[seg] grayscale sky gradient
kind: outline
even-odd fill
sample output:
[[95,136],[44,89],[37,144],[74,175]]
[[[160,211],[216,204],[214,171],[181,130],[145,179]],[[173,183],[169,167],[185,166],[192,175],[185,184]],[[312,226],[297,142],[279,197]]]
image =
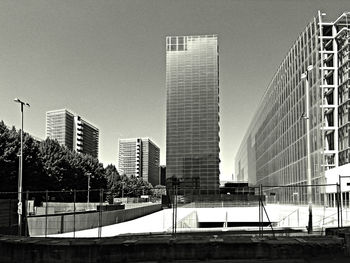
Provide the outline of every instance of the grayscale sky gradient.
[[149,137],[161,148],[161,163],[165,164],[166,95],[165,80],[165,35],[218,34],[220,54],[221,179],[228,179],[234,171],[234,158],[249,123],[265,90],[277,68],[299,34],[317,13],[319,9],[326,13],[330,21],[345,11],[350,11],[350,0],[344,0],[202,0],[117,0],[103,1],[77,0],[73,1],[57,0],[0,0],[0,119],[10,126],[20,127],[20,106],[12,101],[16,96],[32,105],[25,112],[25,131],[37,137],[45,138],[45,111],[67,107],[100,128],[100,146],[99,159],[105,164],[112,163],[117,164],[118,138]]

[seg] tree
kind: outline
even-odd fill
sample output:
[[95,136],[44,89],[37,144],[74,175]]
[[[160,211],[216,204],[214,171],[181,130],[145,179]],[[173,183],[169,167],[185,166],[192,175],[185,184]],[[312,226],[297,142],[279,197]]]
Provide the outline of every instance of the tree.
[[161,195],[166,195],[166,186],[162,185],[156,185],[153,189],[152,195],[158,198],[160,198],[163,196]]
[[[87,189],[87,177],[90,173],[90,186],[95,189],[106,188],[107,186],[106,172],[102,164],[95,158],[89,155],[81,154],[70,150],[66,147],[60,145],[57,141],[48,138],[40,143],[28,134],[24,132],[23,145],[23,190],[62,190]],[[18,174],[19,166],[20,140],[20,132],[14,128],[10,129],[1,120],[0,125],[0,191],[17,191]]]
[[69,158],[70,158],[68,149],[66,147],[62,147],[56,140],[52,140],[48,138],[40,144],[40,150],[39,157],[43,165],[45,174],[53,184],[47,190],[70,190],[74,188],[71,182],[75,180],[70,177],[75,176],[72,173],[71,165],[69,162]]
[[2,120],[0,123],[0,178],[1,182],[0,187],[0,191],[17,191],[17,187],[19,166],[19,158],[18,156],[19,152],[19,148],[20,142],[18,134],[13,126],[11,130],[7,128]]
[[[134,176],[120,175],[115,166],[111,164],[104,168],[97,158],[70,150],[66,147],[59,144],[57,140],[47,139],[40,142],[36,140],[28,134],[24,132],[23,161],[23,191],[32,190],[39,191],[52,190],[73,192],[71,190],[87,190],[88,185],[88,175],[90,178],[90,189],[107,189],[115,197],[138,197],[143,194],[148,195],[152,194],[152,185]],[[20,145],[20,132],[14,128],[10,129],[1,120],[0,125],[0,191],[17,191]],[[92,193],[90,198],[99,200],[99,194],[97,191]],[[80,198],[86,199],[86,194],[82,193]]]
[[51,184],[51,180],[46,175],[44,171],[44,167],[42,162],[39,157],[40,149],[40,143],[34,139],[26,133],[24,135],[23,150],[23,154],[24,158],[23,163],[23,190],[38,190],[47,189]]

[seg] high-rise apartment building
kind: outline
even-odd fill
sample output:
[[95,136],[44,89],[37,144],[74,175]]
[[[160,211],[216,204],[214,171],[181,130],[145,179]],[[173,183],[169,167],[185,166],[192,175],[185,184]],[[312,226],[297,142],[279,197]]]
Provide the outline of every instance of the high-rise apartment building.
[[94,157],[98,158],[99,131],[95,126],[83,119],[79,116],[74,114],[66,109],[60,109],[46,112],[46,136],[52,139],[56,139],[61,145],[65,145],[68,149],[74,150],[80,153],[88,154]]
[[[325,14],[318,12],[317,16],[309,23],[294,43],[276,72],[264,95],[236,156],[235,165],[237,179],[246,180],[251,184],[259,184],[272,186],[307,185],[307,136],[306,121],[305,116],[309,115],[310,125],[309,133],[310,145],[311,176],[313,185],[336,183],[344,170],[350,171],[350,142],[349,138],[350,126],[350,72],[349,50],[350,30],[350,13],[345,13],[333,22],[324,22]],[[299,201],[307,201],[307,187],[289,188],[271,188],[270,192],[278,191],[280,200],[288,202],[297,195]],[[319,187],[313,191],[313,200],[317,202],[325,200],[331,203],[335,200],[334,195],[335,187],[325,188]],[[342,187],[344,200],[349,200],[350,189],[345,183]],[[306,108],[306,91],[309,95],[309,108]],[[303,77],[303,73],[307,73],[307,80]]]
[[166,161],[166,175],[169,187],[171,187],[172,178],[177,178],[181,180],[181,188],[185,189],[185,195],[203,195],[219,193],[219,112],[219,69],[218,42],[217,35],[203,35],[201,36],[170,36],[166,38],[166,78],[167,96]]
[[133,176],[139,177],[146,181],[150,183],[154,186],[159,184],[159,161],[160,151],[159,147],[148,138],[133,138],[131,139],[119,139],[119,172],[128,176],[135,175]]

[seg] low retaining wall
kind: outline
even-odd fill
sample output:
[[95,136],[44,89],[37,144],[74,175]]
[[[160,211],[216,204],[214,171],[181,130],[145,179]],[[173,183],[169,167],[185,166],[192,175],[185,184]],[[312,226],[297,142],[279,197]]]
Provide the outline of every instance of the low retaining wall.
[[18,238],[0,237],[0,262],[23,262],[30,263],[53,262],[58,263],[63,262],[67,263],[78,262],[162,262],[185,262],[189,261],[194,262],[202,261],[211,262],[262,262],[328,262],[349,262],[350,258],[345,255],[343,250],[344,240],[336,237],[302,238],[289,238],[267,239],[262,240],[246,237],[214,236],[208,234],[204,236],[184,236],[178,235],[175,240],[169,236],[130,236],[116,238],[86,239]]
[[157,205],[152,205],[129,209],[122,210],[106,211],[101,212],[102,216],[102,220],[100,220],[100,213],[95,211],[72,213],[59,214],[43,216],[27,216],[29,236],[40,236],[53,234],[57,234],[76,231],[114,224],[138,218],[161,210],[161,204],[155,204]]
[[[47,205],[48,209],[53,209],[55,214],[56,213],[71,213],[75,210],[76,212],[79,211],[97,210],[97,206],[101,205],[101,204],[100,202],[79,203],[79,202],[72,203],[62,202],[43,202],[42,207],[44,212],[46,208]],[[105,203],[101,203],[103,204],[107,204]]]

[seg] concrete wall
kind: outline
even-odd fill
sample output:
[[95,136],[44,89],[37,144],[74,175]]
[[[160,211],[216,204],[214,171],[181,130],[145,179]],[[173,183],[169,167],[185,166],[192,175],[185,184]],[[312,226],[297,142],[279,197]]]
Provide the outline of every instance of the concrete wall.
[[[45,213],[46,205],[51,212],[53,208],[54,213],[66,213],[73,212],[74,210],[74,204],[75,206],[75,212],[80,211],[97,210],[97,206],[101,205],[100,204],[99,202],[91,203],[93,202],[88,203],[84,202],[85,203],[75,203],[75,204],[71,202],[70,203],[64,202],[43,202],[43,206],[42,207],[44,210],[44,215]],[[41,207],[37,207],[37,212],[38,210]],[[101,204],[106,205],[106,202]]]
[[145,203],[125,203],[125,208],[128,209],[140,207],[148,206],[153,203],[147,203],[143,202]]
[[165,262],[276,262],[318,262],[344,262],[348,263],[350,259],[344,250],[344,240],[336,237],[304,237],[294,238],[260,239],[248,237],[239,237],[219,235],[214,237],[210,234],[204,234],[195,238],[191,235],[178,235],[176,239],[172,239],[171,236],[129,236],[101,239],[72,239],[32,238],[0,237],[0,262],[21,262],[31,263],[52,262],[57,263],[62,262],[66,263],[79,262]]
[[28,216],[28,228],[30,236],[39,236],[52,234],[56,234],[94,228],[118,223],[134,219],[161,210],[161,204],[157,204],[155,205],[146,206],[130,209],[101,212],[102,216],[102,222],[99,221],[99,212],[83,212],[66,214],[42,216]]

